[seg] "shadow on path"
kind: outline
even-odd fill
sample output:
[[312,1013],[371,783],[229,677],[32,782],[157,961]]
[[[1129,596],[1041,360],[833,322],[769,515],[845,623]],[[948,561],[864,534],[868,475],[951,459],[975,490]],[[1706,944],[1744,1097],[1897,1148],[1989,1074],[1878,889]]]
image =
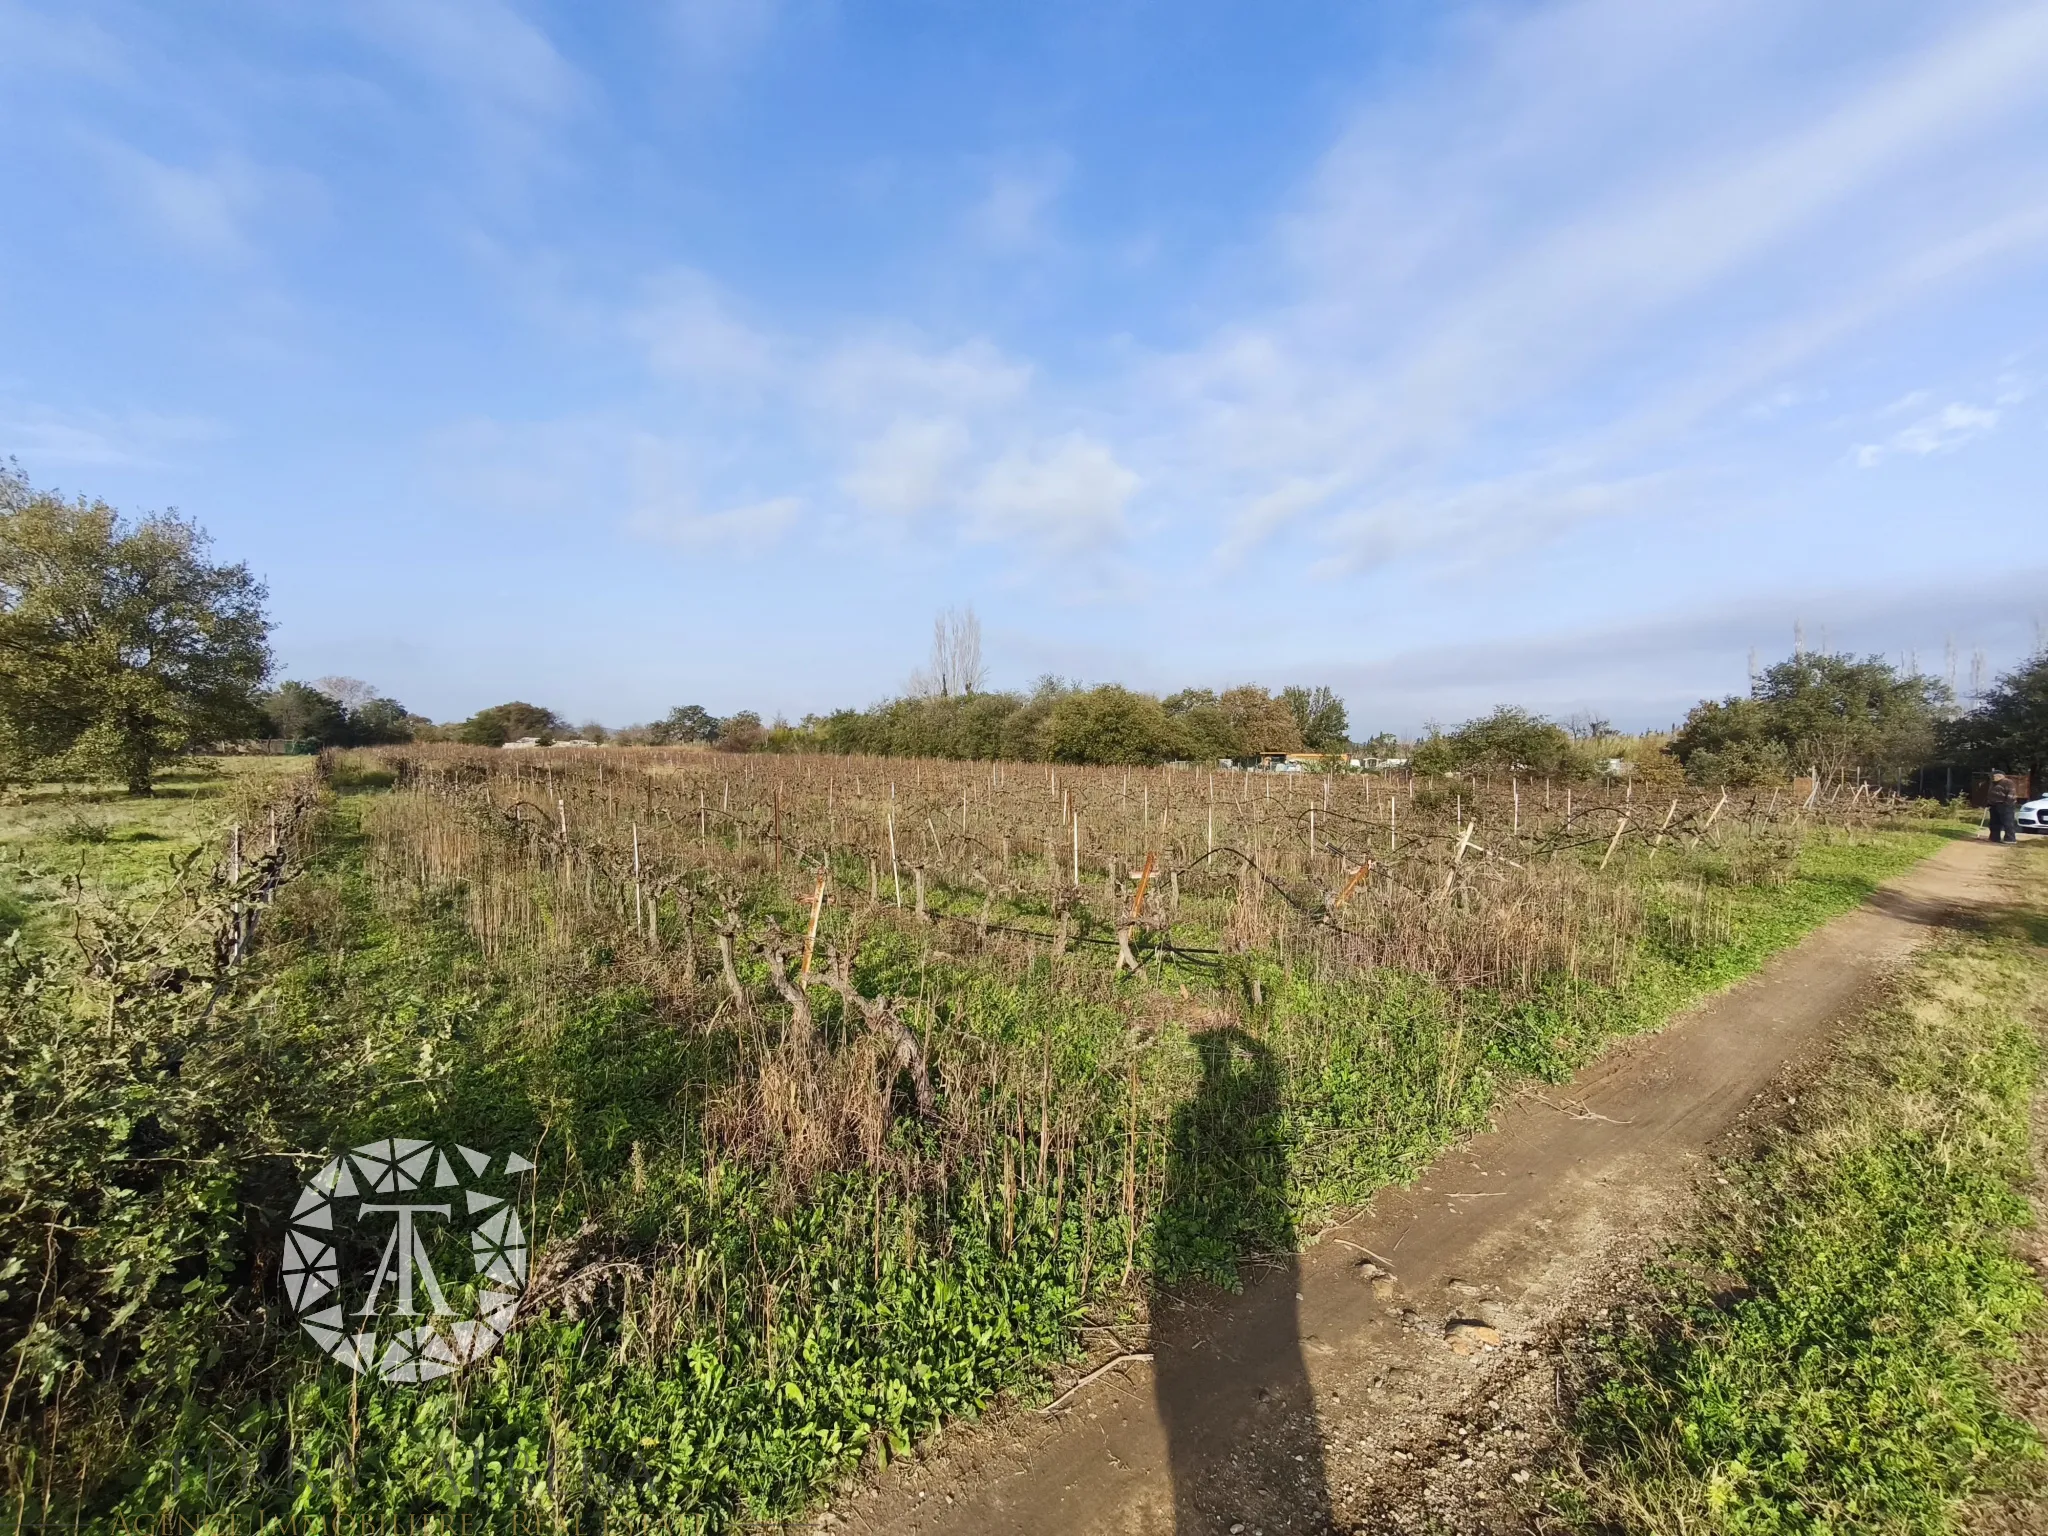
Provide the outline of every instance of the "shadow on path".
[[1295,1234],[1287,1206],[1287,1150],[1281,1135],[1279,1071],[1269,1049],[1239,1028],[1224,1028],[1197,1037],[1203,1075],[1196,1095],[1174,1119],[1167,1186],[1155,1236],[1164,1273],[1228,1279],[1236,1273],[1236,1257],[1249,1244],[1276,1253],[1276,1259],[1249,1266],[1246,1295],[1230,1298],[1201,1283],[1178,1285],[1153,1297],[1151,1337],[1157,1410],[1166,1433],[1175,1511],[1174,1536],[1225,1536],[1237,1525],[1244,1534],[1319,1533],[1332,1529],[1322,1441],[1300,1336]]

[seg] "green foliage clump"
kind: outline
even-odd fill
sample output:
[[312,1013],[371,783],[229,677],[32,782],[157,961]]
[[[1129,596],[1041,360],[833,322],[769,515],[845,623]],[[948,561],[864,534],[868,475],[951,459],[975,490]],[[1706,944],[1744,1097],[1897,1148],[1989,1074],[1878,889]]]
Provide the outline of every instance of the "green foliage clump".
[[1813,768],[1830,777],[1860,768],[1890,779],[1905,775],[1928,761],[1934,750],[1940,712],[1948,702],[1947,686],[1935,679],[1901,675],[1881,657],[1805,653],[1774,664],[1755,680],[1749,695],[1704,702],[1694,708],[1669,745],[1692,783],[1742,785],[1782,782],[1788,772]]
[[1411,761],[1416,772],[1437,773],[1485,770],[1561,778],[1590,777],[1592,764],[1563,727],[1519,707],[1503,705],[1486,716],[1471,720],[1448,732],[1433,732],[1416,748]]
[[1115,685],[1069,694],[1054,705],[1045,732],[1046,751],[1051,760],[1062,763],[1124,765],[1156,764],[1174,757],[1178,743],[1167,714],[1157,699]]
[[188,884],[181,909],[133,915],[116,907],[83,913],[74,930],[75,958],[29,948],[13,933],[0,949],[0,1257],[0,1343],[11,1382],[0,1410],[11,1424],[88,1425],[109,1417],[176,1422],[197,1379],[233,1375],[220,1321],[247,1301],[261,1240],[247,1213],[274,1209],[291,1186],[290,1149],[324,1129],[326,1102],[361,1089],[357,1063],[330,1049],[319,1033],[267,1029],[245,1006],[245,980],[215,937],[250,890],[254,872],[240,884]]
[[107,504],[34,491],[19,471],[0,468],[0,765],[15,772],[106,771],[120,777],[132,795],[149,796],[158,767],[195,742],[243,736],[258,722],[255,694],[271,667],[263,588],[244,564],[216,565],[206,560],[207,537],[195,524],[164,513],[129,523]]
[[646,728],[645,737],[648,744],[661,746],[706,743],[717,740],[719,721],[700,705],[693,704],[674,707],[659,721]]
[[416,721],[394,698],[371,696],[351,702],[335,697],[320,686],[287,681],[261,699],[265,720],[273,737],[301,744],[300,751],[328,747],[358,747],[399,743],[412,740]]
[[1945,731],[1945,746],[1967,764],[1985,770],[2022,770],[2034,774],[2038,794],[2048,762],[2048,652],[2039,653],[1998,679],[1973,710],[1952,722]]
[[1247,684],[1216,693],[1206,689],[1189,689],[1167,697],[1162,703],[1179,730],[1178,755],[1199,763],[1254,758],[1261,754],[1304,750],[1304,727],[1317,730],[1319,742],[1329,742],[1332,730],[1339,738],[1346,727],[1343,706],[1327,688],[1294,688],[1276,697],[1259,686]]
[[1345,747],[1349,730],[1348,715],[1343,701],[1328,687],[1290,686],[1283,690],[1283,697],[1289,709],[1304,749],[1319,752],[1337,751]]
[[1210,762],[1255,758],[1264,753],[1342,749],[1348,724],[1344,704],[1328,687],[1294,687],[1276,695],[1253,684],[1225,690],[1189,689],[1161,698],[1114,684],[1088,688],[1047,677],[1029,694],[974,692],[903,697],[862,710],[841,710],[790,732],[788,748],[875,755],[1137,766],[1180,760]]
[[513,701],[478,711],[456,729],[456,739],[470,745],[501,747],[509,741],[537,738],[546,741],[571,732],[567,722],[552,710],[520,701]]

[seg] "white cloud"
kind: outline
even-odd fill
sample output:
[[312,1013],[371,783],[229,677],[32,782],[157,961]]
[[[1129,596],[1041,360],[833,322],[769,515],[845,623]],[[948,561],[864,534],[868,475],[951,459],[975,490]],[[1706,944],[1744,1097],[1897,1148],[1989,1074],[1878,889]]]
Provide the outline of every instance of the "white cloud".
[[1067,177],[1064,158],[1049,158],[1033,166],[1001,168],[992,174],[986,191],[968,213],[968,230],[978,244],[1000,253],[1015,253],[1042,245],[1048,238],[1047,220]]
[[1027,450],[1009,452],[990,465],[969,497],[973,535],[984,540],[1019,540],[1055,553],[1106,553],[1121,544],[1126,532],[1125,509],[1141,483],[1139,476],[1119,462],[1107,445],[1078,432]]
[[593,534],[621,532],[633,538],[682,548],[754,553],[776,544],[795,524],[805,505],[799,496],[785,495],[721,507],[711,485],[719,475],[702,446],[681,435],[657,433],[597,417],[548,422],[508,423],[475,418],[435,434],[428,445],[431,478],[443,496],[500,519],[530,518],[554,523],[583,524]]
[[40,405],[0,406],[0,457],[22,455],[33,472],[41,473],[43,467],[160,467],[175,458],[178,450],[189,445],[221,438],[226,433],[220,424],[204,418],[153,413],[64,412]]
[[1532,546],[1590,523],[1629,516],[1671,499],[1672,480],[1661,473],[1614,480],[1599,480],[1580,465],[1401,495],[1348,510],[1330,520],[1320,535],[1332,554],[1317,567],[1320,574],[1369,569],[1424,552],[1463,567],[1482,566],[1526,552]]
[[831,339],[779,335],[744,320],[726,293],[704,273],[679,268],[649,282],[645,300],[624,318],[624,332],[641,350],[650,370],[667,377],[762,391],[780,407],[823,417],[865,422],[885,421],[908,412],[974,413],[1014,404],[1028,388],[1032,371],[980,337],[940,348],[908,328],[861,328]]
[[472,110],[525,117],[555,117],[567,113],[584,93],[580,76],[562,57],[544,31],[502,0],[372,0],[356,11],[356,26],[376,43],[458,92]]
[[970,446],[969,433],[956,421],[944,418],[904,418],[893,423],[884,433],[859,447],[841,483],[843,489],[868,509],[908,517],[932,509],[955,488]]
[[810,406],[847,417],[886,418],[906,409],[943,410],[958,413],[984,412],[1017,405],[1031,382],[1031,369],[980,337],[946,348],[934,348],[912,333],[868,332],[820,349],[803,366],[795,387]]
[[674,270],[651,283],[648,301],[626,318],[626,334],[643,348],[649,367],[662,375],[722,385],[766,386],[780,381],[786,366],[775,341],[735,316],[728,300],[706,276],[693,270]]
[[1860,468],[1874,468],[1890,457],[1903,454],[1923,457],[1952,451],[1995,430],[2000,420],[2000,411],[1954,401],[1940,410],[1917,420],[1883,443],[1860,444],[1853,452],[1854,463]]
[[[1999,161],[2014,114],[2038,109],[2048,68],[2048,11],[2031,6],[1975,13],[1817,97],[1807,70],[1770,79],[1755,43],[1776,13],[1752,0],[1660,6],[1653,23],[1625,0],[1587,0],[1467,32],[1474,48],[1365,111],[1329,155],[1276,243],[1292,285],[1282,301],[1229,317],[1195,348],[1157,358],[1139,381],[1178,416],[1150,427],[1179,490],[1246,509],[1218,521],[1219,555],[1233,560],[1298,526],[1331,528],[1354,547],[1421,554],[1449,545],[1392,527],[1383,514],[1396,506],[1456,525],[1478,485],[1543,483],[1543,495],[1487,503],[1502,522],[1561,529],[1657,463],[1682,462],[1712,412],[1741,410],[1763,383],[1963,273],[2048,243],[2048,182],[2021,157]],[[1328,483],[1356,488],[1352,510],[1326,513],[1312,490]],[[1739,87],[1746,111],[1726,110]]]
[[109,170],[115,190],[130,211],[165,240],[189,254],[214,261],[240,261],[254,254],[255,244],[251,228],[262,208],[287,183],[238,155],[221,155],[207,169],[171,164],[124,144],[104,140],[98,147]]
[[109,32],[95,20],[82,15],[42,14],[12,0],[0,0],[0,70],[26,76],[61,72],[113,80],[127,71],[123,48]]
[[778,543],[795,522],[803,504],[797,497],[783,497],[711,513],[699,513],[651,507],[637,508],[627,523],[628,532],[646,539],[692,549],[716,549],[736,553],[757,553]]
[[1279,531],[1329,501],[1345,485],[1347,477],[1343,472],[1313,477],[1292,477],[1276,488],[1259,495],[1239,514],[1219,549],[1219,558],[1228,563],[1257,547]]
[[672,0],[667,14],[686,61],[699,69],[729,68],[758,49],[772,32],[779,10],[778,0]]
[[[1800,452],[1797,409],[1829,396],[1824,354],[1960,278],[2048,246],[2048,178],[2010,149],[2016,115],[2039,107],[2048,70],[2048,11],[1978,8],[1922,21],[1818,79],[1802,55],[1818,16],[1784,17],[1770,0],[1674,0],[1649,18],[1630,0],[1570,0],[1445,30],[1447,50],[1381,92],[1323,158],[1289,217],[1218,270],[1199,299],[1212,320],[1190,346],[1147,355],[1126,342],[1099,374],[1043,386],[1030,359],[985,335],[936,333],[903,322],[770,326],[701,273],[680,269],[654,281],[623,326],[652,373],[698,390],[683,421],[665,394],[635,413],[637,428],[677,444],[682,492],[638,495],[639,516],[693,541],[735,534],[724,504],[901,520],[956,509],[959,537],[1058,552],[1119,546],[1143,497],[1179,538],[1231,564],[1290,542],[1329,571],[1448,562],[1564,538],[1597,521],[1673,509],[1672,488],[1730,468],[1750,438]],[[965,233],[987,250],[1018,251],[1045,242],[1067,169],[1053,158],[991,167]],[[1997,424],[1907,400],[1864,453],[1942,453]],[[768,7],[710,0],[674,13],[709,39],[767,26]]]
[[[382,111],[398,119],[417,116],[426,120],[404,124],[410,154],[424,161],[453,148],[447,195],[466,203],[521,203],[541,175],[569,168],[562,128],[598,94],[590,82],[564,57],[542,25],[509,0],[366,0],[363,4],[329,8],[345,27],[413,72],[419,80],[382,94]],[[435,129],[436,120],[444,120],[453,135]]]
[[1827,399],[1828,391],[1824,389],[1803,389],[1787,384],[1779,387],[1751,404],[1743,413],[1746,417],[1756,420],[1771,420],[1799,407],[1818,403]]

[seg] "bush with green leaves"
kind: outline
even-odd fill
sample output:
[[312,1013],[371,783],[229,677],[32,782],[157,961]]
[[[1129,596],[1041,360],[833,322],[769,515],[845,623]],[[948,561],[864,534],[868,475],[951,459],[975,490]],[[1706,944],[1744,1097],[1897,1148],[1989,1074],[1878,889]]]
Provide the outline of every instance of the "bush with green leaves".
[[1488,771],[1560,778],[1580,778],[1592,775],[1592,762],[1563,727],[1517,706],[1501,706],[1490,714],[1468,721],[1448,732],[1434,731],[1416,747],[1411,760],[1415,771],[1425,773]]
[[1782,780],[1785,765],[1793,772],[1817,771],[1831,779],[1859,770],[1895,781],[1929,761],[1935,751],[1937,726],[1950,697],[1946,685],[1936,679],[1901,674],[1880,656],[1857,658],[1845,654],[1802,653],[1768,667],[1754,682],[1748,695],[1703,702],[1693,709],[1669,745],[1693,783],[1742,785]]
[[471,745],[501,747],[510,741],[532,738],[548,739],[569,734],[570,728],[565,720],[553,710],[521,701],[512,701],[480,710],[457,728],[456,739]]

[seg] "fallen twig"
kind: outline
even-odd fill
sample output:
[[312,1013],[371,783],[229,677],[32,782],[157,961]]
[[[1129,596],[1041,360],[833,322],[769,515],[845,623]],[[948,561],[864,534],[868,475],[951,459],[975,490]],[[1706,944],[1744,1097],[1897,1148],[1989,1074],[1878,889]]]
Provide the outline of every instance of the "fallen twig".
[[1332,1241],[1362,1253],[1384,1266],[1391,1272],[1393,1266],[1391,1260],[1362,1245],[1342,1237],[1332,1237]]
[[1116,1367],[1130,1362],[1151,1362],[1155,1357],[1149,1352],[1123,1352],[1086,1375],[1040,1411],[1042,1415],[1050,1415],[1083,1389]]
[[1529,1097],[1574,1119],[1598,1121],[1624,1126],[1633,1124],[1635,1119],[1617,1119],[1592,1111],[1581,1102],[1574,1104],[1570,1101],[1565,1104],[1556,1103],[1540,1094],[1530,1093]]

